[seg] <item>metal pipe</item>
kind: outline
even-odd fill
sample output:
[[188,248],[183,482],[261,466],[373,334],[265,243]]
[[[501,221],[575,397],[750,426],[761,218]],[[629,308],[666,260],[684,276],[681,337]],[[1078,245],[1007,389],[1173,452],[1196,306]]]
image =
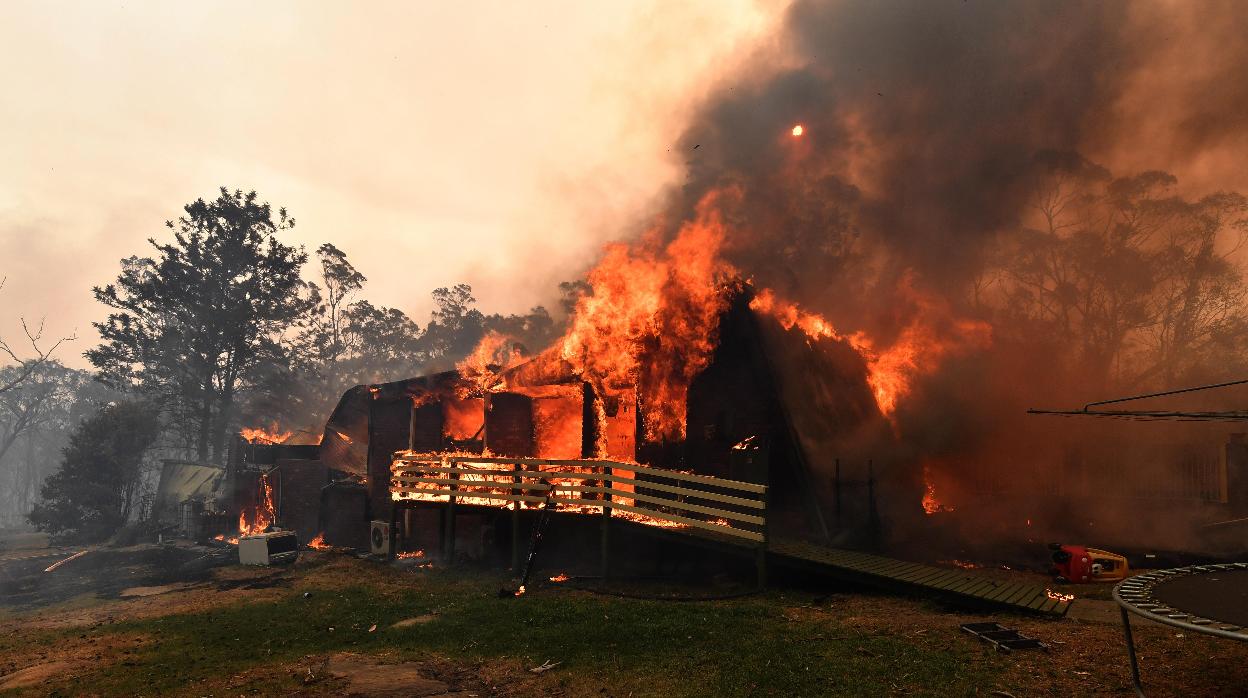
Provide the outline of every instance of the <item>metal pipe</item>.
[[1133,685],[1137,696],[1143,698],[1144,695],[1140,678],[1138,664],[1128,612],[1125,607],[1120,606],[1121,618],[1123,626],[1125,640],[1127,647],[1132,677]]
[[1090,407],[1136,400],[1180,394],[1227,387],[1238,385],[1248,384],[1248,379],[1234,381],[1186,388],[1174,390],[1101,401],[1088,403],[1084,406],[1083,411],[1087,412]]

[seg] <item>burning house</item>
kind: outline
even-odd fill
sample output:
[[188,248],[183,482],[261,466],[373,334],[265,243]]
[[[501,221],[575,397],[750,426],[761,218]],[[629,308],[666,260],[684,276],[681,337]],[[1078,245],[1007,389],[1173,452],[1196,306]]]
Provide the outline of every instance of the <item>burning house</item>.
[[[396,452],[443,453],[564,460],[601,459],[770,485],[772,519],[792,533],[816,539],[860,539],[878,533],[873,477],[872,446],[889,431],[871,388],[867,364],[853,347],[831,336],[812,335],[759,308],[758,297],[746,284],[721,286],[722,300],[707,327],[705,357],[684,356],[668,347],[643,347],[636,358],[636,383],[595,380],[561,354],[559,345],[528,360],[499,363],[471,358],[454,371],[378,385],[357,387],[345,395],[327,423],[319,457],[331,469],[355,474],[366,484],[371,518],[387,519],[391,508],[391,459]],[[916,503],[922,486],[911,480],[894,482]],[[675,357],[685,363],[675,371],[647,363]]]

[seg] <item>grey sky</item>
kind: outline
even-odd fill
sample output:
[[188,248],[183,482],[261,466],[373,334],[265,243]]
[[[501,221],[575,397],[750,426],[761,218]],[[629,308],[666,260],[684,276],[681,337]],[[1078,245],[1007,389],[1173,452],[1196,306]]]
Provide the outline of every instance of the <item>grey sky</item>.
[[753,0],[699,0],[695,2],[594,3],[42,2],[10,2],[0,10],[0,275],[9,279],[0,296],[0,333],[12,341],[18,315],[48,318],[48,332],[80,336],[60,357],[75,366],[96,338],[90,324],[104,314],[88,290],[114,278],[121,257],[147,253],[146,237],[166,235],[162,224],[193,198],[212,196],[219,185],[256,190],[269,202],[286,206],[299,222],[289,240],[312,248],[331,240],[370,278],[367,299],[403,308],[424,324],[430,289],[461,281],[472,283],[487,310],[519,311],[554,298],[553,284],[581,273],[604,241],[633,232],[679,175],[683,154],[671,152],[691,107],[773,33],[782,8]]

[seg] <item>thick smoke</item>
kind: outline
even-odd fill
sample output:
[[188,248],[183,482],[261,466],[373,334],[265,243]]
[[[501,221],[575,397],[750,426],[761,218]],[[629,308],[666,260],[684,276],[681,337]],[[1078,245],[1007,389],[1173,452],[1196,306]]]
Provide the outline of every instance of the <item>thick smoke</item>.
[[[683,139],[695,152],[687,190],[691,199],[728,180],[748,182],[736,261],[745,269],[758,269],[759,281],[814,304],[822,300],[827,275],[860,271],[825,267],[827,261],[854,260],[843,254],[847,246],[885,247],[890,268],[915,268],[927,283],[943,286],[961,284],[977,270],[984,241],[1017,218],[1029,192],[1028,177],[1035,154],[1047,150],[1078,150],[1110,109],[1134,63],[1119,34],[1126,20],[1125,3],[874,2],[796,2],[790,10],[784,43],[800,66],[731,86],[707,107]],[[802,139],[791,138],[787,126],[800,123],[806,127]],[[777,242],[780,259],[770,259]]]
[[[724,247],[730,261],[756,282],[831,318],[840,329],[865,331],[886,344],[932,305],[909,301],[912,286],[958,315],[991,321],[1000,340],[983,354],[945,361],[897,414],[898,438],[890,457],[907,462],[913,475],[922,461],[944,471],[936,479],[955,491],[970,468],[1044,472],[1064,456],[1051,447],[1055,436],[1072,430],[1021,416],[1033,401],[1055,400],[1073,406],[1127,382],[1114,382],[1108,362],[1098,379],[1057,377],[1057,357],[1065,350],[1017,319],[1025,312],[985,311],[977,286],[1009,250],[1002,238],[1033,225],[1037,193],[1055,172],[1092,181],[1110,170],[1117,176],[1164,169],[1194,179],[1203,190],[1184,193],[1196,198],[1240,183],[1218,181],[1227,147],[1243,154],[1248,138],[1244,14],[1232,3],[1022,2],[836,2],[799,0],[790,7],[783,35],[749,72],[724,82],[682,136],[690,155],[687,184],[674,200],[670,221],[685,220],[707,192],[730,185],[743,193],[726,215],[731,231]],[[1151,292],[1155,282],[1142,271],[1138,284]],[[800,138],[789,133],[796,123],[805,127]],[[1111,195],[1130,188],[1101,185]],[[1173,210],[1199,218],[1179,202]],[[1085,429],[1081,439],[1101,438]]]

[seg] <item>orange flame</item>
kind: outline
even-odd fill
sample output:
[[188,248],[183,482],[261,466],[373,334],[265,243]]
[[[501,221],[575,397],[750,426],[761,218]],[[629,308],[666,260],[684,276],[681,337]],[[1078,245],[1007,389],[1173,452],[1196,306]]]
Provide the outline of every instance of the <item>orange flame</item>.
[[331,547],[324,542],[324,533],[321,532],[308,543],[308,547],[314,549],[327,549]]
[[928,515],[944,512],[952,512],[954,508],[941,503],[936,496],[935,487],[932,480],[930,467],[925,463],[923,467],[924,493],[922,500],[922,505],[924,512]]
[[711,192],[699,202],[695,219],[684,222],[673,241],[662,247],[656,230],[635,245],[616,244],[609,246],[601,262],[586,277],[593,291],[578,300],[568,331],[559,343],[560,357],[572,364],[600,395],[620,395],[636,390],[640,397],[639,409],[649,441],[682,439],[685,433],[685,400],[690,380],[708,364],[717,340],[718,319],[726,305],[725,284],[733,269],[718,258],[727,230],[717,207],[722,196],[736,196],[734,192]]
[[1049,599],[1061,602],[1070,602],[1075,599],[1075,595],[1071,594],[1065,594],[1048,589],[1045,590],[1046,595]]
[[560,583],[564,582],[569,580],[571,578],[565,573],[561,573],[557,575],[549,578],[551,582]]
[[948,355],[988,346],[991,342],[991,326],[981,321],[952,318],[952,310],[943,302],[932,297],[921,295],[914,289],[912,277],[908,275],[903,280],[899,291],[916,309],[913,319],[902,329],[894,343],[883,349],[878,348],[873,340],[860,331],[845,336],[838,332],[832,323],[818,314],[803,310],[793,303],[780,301],[770,289],[760,290],[749,306],[757,312],[772,316],[786,329],[798,328],[811,339],[827,339],[846,342],[862,356],[868,368],[867,379],[881,413],[892,419],[900,399],[909,393],[914,379],[920,375],[933,372]]
[[280,444],[284,442],[292,436],[294,432],[280,429],[276,423],[272,423],[267,429],[263,427],[245,427],[240,430],[240,435],[247,441],[252,444],[259,443]]
[[456,369],[464,378],[469,379],[481,390],[488,391],[500,386],[499,372],[515,365],[523,360],[523,355],[519,347],[512,338],[495,331],[490,331],[484,335],[470,354],[455,365]]
[[804,128],[802,124],[797,124],[791,129],[791,133],[793,137],[798,137],[802,136],[804,132]]
[[411,559],[422,558],[426,555],[423,550],[413,551],[401,552],[396,555],[397,558],[402,559]]
[[264,532],[275,520],[275,508],[273,500],[273,490],[266,474],[260,477],[260,489],[261,495],[260,499],[252,508],[250,520],[246,509],[240,510],[239,523],[240,536],[252,535]]

